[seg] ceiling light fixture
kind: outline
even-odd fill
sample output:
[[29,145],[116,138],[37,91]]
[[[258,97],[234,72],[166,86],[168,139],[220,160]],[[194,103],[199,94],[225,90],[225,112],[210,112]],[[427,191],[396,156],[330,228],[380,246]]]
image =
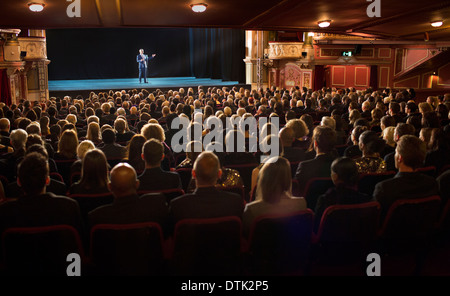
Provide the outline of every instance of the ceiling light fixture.
[[326,27],[330,26],[331,22],[331,20],[323,20],[325,21],[320,21],[318,22],[318,26],[322,28],[326,28]]
[[315,33],[313,32],[308,32],[308,37],[314,37]]
[[43,3],[37,3],[33,2],[28,4],[29,8],[32,12],[39,12],[43,11],[45,4]]
[[199,4],[192,4],[190,5],[192,10],[195,12],[200,13],[205,11],[207,7],[207,4],[201,3],[197,3]]
[[435,27],[439,27],[443,25],[443,21],[433,21],[435,22],[431,22],[431,26]]

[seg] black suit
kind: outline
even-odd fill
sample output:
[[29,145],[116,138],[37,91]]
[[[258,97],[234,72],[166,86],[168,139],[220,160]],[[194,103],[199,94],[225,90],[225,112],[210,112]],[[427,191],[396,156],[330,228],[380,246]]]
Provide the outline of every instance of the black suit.
[[295,147],[283,147],[283,157],[287,159],[290,162],[296,162],[303,161],[305,158],[305,152],[303,149]]
[[6,228],[13,227],[27,227],[46,226],[63,224],[75,227],[78,231],[82,232],[82,223],[80,211],[78,203],[74,200],[64,196],[58,196],[51,193],[48,193],[36,196],[24,196],[20,198],[2,203],[0,206],[0,232],[3,232]]
[[450,199],[450,170],[448,170],[443,173],[436,179],[438,183],[440,192],[441,198],[443,205],[444,206]]
[[314,159],[300,162],[296,172],[295,177],[298,181],[299,187],[299,192],[303,193],[309,180],[313,178],[322,177],[331,177],[331,164],[337,155],[331,152],[326,154],[321,154],[315,157]]
[[107,159],[122,159],[126,157],[127,150],[126,147],[120,145],[115,143],[111,144],[106,144],[99,148],[105,155]]
[[434,178],[417,172],[398,172],[393,178],[377,183],[375,187],[373,196],[381,205],[382,217],[385,217],[389,208],[396,200],[403,199],[411,199],[428,197],[434,195],[439,195],[438,184]]
[[219,190],[212,186],[210,187],[205,187],[197,188],[193,193],[184,195],[174,199],[170,203],[170,214],[174,225],[179,221],[183,219],[194,218],[210,218],[230,216],[237,216],[241,219],[244,208],[243,198],[237,194]]
[[[63,196],[67,193],[67,189],[66,184],[51,178],[50,177],[50,182],[48,186],[46,188],[46,192],[48,193],[52,193],[55,195],[63,195]],[[15,198],[24,196],[25,194],[22,189],[17,183],[18,182],[12,182],[6,186],[5,191],[6,197],[11,198]]]
[[112,204],[101,206],[89,212],[89,226],[92,227],[97,224],[127,224],[145,222],[155,222],[159,223],[163,226],[165,224],[168,214],[168,206],[164,195],[160,194],[147,194],[140,197],[136,194],[120,198],[115,198]]
[[139,191],[150,191],[170,189],[178,188],[182,188],[181,181],[179,174],[175,172],[169,172],[163,170],[159,167],[148,169],[147,167],[142,174],[138,178],[140,182]]

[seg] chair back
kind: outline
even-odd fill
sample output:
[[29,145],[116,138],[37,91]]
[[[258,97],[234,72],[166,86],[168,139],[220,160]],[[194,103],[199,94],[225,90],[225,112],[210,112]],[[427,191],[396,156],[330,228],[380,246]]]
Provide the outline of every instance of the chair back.
[[328,189],[333,187],[334,185],[333,181],[332,181],[331,177],[319,177],[317,178],[313,178],[308,181],[305,187],[305,191],[303,195],[307,203],[308,208],[315,210],[315,209],[319,196],[325,193]]
[[253,223],[250,229],[248,244],[248,252],[250,256],[250,268],[252,274],[270,275],[300,273],[304,272],[307,265],[309,256],[312,239],[313,219],[313,213],[311,209],[280,215],[263,215],[257,218]]
[[190,183],[192,175],[192,168],[179,168],[174,171],[179,174],[181,181],[182,185],[182,189],[186,192]]
[[3,254],[3,261],[8,275],[37,275],[66,276],[68,264],[67,256],[72,253],[77,253],[84,261],[84,251],[78,231],[70,225],[55,225],[53,226],[31,227],[19,227],[6,229],[3,234],[2,244]]
[[183,219],[175,224],[173,254],[172,258],[173,266],[173,271],[175,275],[237,275],[241,273],[242,237],[242,224],[240,218],[233,216],[225,217],[197,219]]
[[138,194],[141,196],[148,193],[163,193],[166,198],[167,204],[170,204],[170,201],[180,196],[185,194],[185,192],[183,189],[177,188],[172,188],[174,189],[155,190],[144,190],[138,191]]
[[380,182],[394,177],[396,173],[395,171],[386,171],[388,172],[380,173],[368,173],[362,174],[359,176],[358,185],[358,191],[365,193],[371,196],[372,196],[375,188],[376,184]]
[[164,259],[163,252],[163,233],[159,224],[152,222],[144,222],[146,223],[122,224],[100,224],[96,225],[91,229],[90,236],[90,256],[94,269],[94,274],[99,275],[125,276],[160,275],[163,271],[163,263]]

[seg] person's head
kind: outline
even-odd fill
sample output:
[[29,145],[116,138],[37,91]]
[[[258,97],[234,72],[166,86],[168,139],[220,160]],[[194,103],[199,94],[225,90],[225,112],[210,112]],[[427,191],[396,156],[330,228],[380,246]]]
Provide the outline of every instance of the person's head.
[[280,156],[279,156],[272,159],[264,164],[259,172],[258,177],[257,186],[257,190],[256,194],[257,198],[271,204],[275,204],[279,202],[283,195],[291,196],[292,178],[291,173],[292,175],[290,164],[288,160]]
[[294,132],[295,137],[296,139],[300,139],[308,135],[309,133],[309,129],[305,122],[303,120],[299,119],[294,119],[287,121],[287,122],[285,126],[292,129]]
[[116,133],[123,134],[127,129],[127,124],[126,120],[125,120],[121,118],[117,118],[114,122],[114,129],[118,132]]
[[286,126],[280,130],[279,133],[279,137],[284,148],[285,147],[291,147],[295,139],[295,133],[293,129],[289,127]]
[[394,131],[394,139],[397,143],[403,135],[415,135],[415,129],[413,125],[405,123],[398,123]]
[[90,150],[96,149],[95,148],[95,146],[93,142],[89,140],[84,140],[78,145],[77,150],[77,157],[81,160],[83,159],[86,153]]
[[400,172],[407,171],[413,171],[419,168],[423,165],[427,151],[426,144],[417,137],[413,135],[405,135],[400,138],[397,144],[395,155],[395,166]]
[[313,136],[313,143],[316,153],[327,153],[333,150],[335,146],[336,142],[336,133],[334,130],[327,126],[318,126],[314,129]]
[[359,138],[362,133],[368,130],[369,129],[365,126],[355,126],[355,128],[353,128],[351,135],[351,139],[354,145],[358,145],[359,143]]
[[164,142],[165,140],[165,135],[164,130],[159,123],[148,123],[143,126],[140,133],[148,140],[151,139],[156,139],[160,141],[160,142]]
[[363,156],[370,156],[372,155],[381,153],[385,146],[385,141],[381,138],[379,136],[376,132],[372,131],[365,131],[360,135],[359,140],[359,147],[363,154]]
[[28,135],[26,131],[22,129],[16,129],[12,131],[10,135],[10,140],[11,144],[15,151],[23,149],[25,149],[25,145],[27,140]]
[[111,170],[110,177],[110,181],[108,185],[110,191],[114,194],[115,198],[119,198],[128,196],[136,194],[140,184],[139,180],[137,179],[137,175],[135,170],[130,164],[126,163],[119,163]]
[[195,179],[196,185],[198,187],[204,187],[215,186],[218,179],[222,176],[222,171],[220,166],[220,162],[217,156],[212,152],[204,151],[198,156],[194,163],[192,171],[192,178]]
[[323,116],[321,120],[320,126],[327,126],[334,130],[336,130],[336,123],[335,119],[329,116]]
[[10,123],[9,119],[5,118],[0,118],[0,131],[4,131],[9,132],[10,130]]
[[144,54],[144,49],[139,49],[139,53],[142,54]]
[[81,178],[79,183],[83,184],[86,188],[91,188],[106,187],[108,183],[108,165],[105,154],[101,150],[97,149],[93,149],[86,152],[83,158],[82,163]]
[[359,178],[358,168],[355,161],[351,158],[347,157],[339,157],[332,162],[331,167],[331,176],[333,183],[337,186],[342,185],[348,187],[352,187],[356,186]]
[[395,126],[395,118],[389,115],[386,115],[382,117],[380,121],[380,127],[382,130],[387,127],[390,126]]
[[86,139],[90,140],[95,143],[99,142],[101,139],[100,127],[98,123],[96,122],[90,122],[88,125],[86,136]]
[[164,147],[162,143],[157,139],[151,138],[145,142],[142,148],[142,157],[145,162],[146,168],[148,168],[159,167],[164,157]]
[[386,128],[382,131],[382,137],[386,142],[386,144],[392,147],[395,147],[396,143],[394,136],[395,128],[396,127],[391,126]]
[[17,175],[18,176],[17,181],[18,184],[27,195],[38,195],[46,192],[45,191],[46,185],[48,185],[50,181],[49,174],[49,168],[47,159],[41,154],[37,152],[33,152],[25,156],[18,166]]
[[115,131],[112,129],[108,128],[104,130],[103,129],[102,135],[102,139],[105,145],[106,144],[111,144],[115,143],[116,137]]
[[139,134],[135,134],[131,139],[128,144],[128,150],[127,148],[128,156],[128,160],[139,159],[141,159],[142,152],[142,148],[144,144],[146,141],[145,137]]
[[60,139],[58,143],[58,153],[59,153],[67,158],[74,159],[76,156],[77,149],[78,145],[78,141],[77,134],[72,130],[67,130],[62,133],[62,134]]

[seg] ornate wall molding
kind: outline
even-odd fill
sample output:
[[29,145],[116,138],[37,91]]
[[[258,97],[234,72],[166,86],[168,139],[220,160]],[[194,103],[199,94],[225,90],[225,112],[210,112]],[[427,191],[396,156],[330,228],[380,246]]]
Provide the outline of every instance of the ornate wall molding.
[[303,54],[301,53],[305,51],[303,48],[303,43],[301,42],[273,42],[269,43],[269,59],[301,59]]
[[34,59],[47,59],[46,40],[46,38],[40,37],[20,37],[19,40],[21,51],[25,51],[26,55],[25,60]]

